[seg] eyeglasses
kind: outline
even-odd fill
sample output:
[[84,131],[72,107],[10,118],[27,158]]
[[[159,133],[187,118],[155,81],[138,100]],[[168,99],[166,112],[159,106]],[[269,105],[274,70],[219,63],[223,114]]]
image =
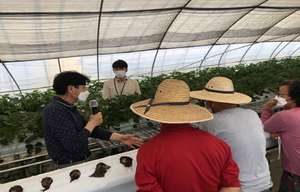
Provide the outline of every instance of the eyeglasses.
[[288,94],[277,93],[278,96],[285,95],[290,95]]
[[88,85],[74,85],[74,86],[77,90],[80,86],[81,87],[86,90],[88,89]]

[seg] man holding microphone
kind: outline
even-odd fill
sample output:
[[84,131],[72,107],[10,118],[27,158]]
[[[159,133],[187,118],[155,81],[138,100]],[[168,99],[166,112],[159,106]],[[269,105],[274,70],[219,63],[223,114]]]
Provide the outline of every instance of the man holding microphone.
[[53,82],[53,88],[57,95],[53,97],[53,101],[44,109],[42,117],[43,132],[44,134],[46,146],[49,155],[53,160],[59,169],[61,168],[87,161],[90,155],[88,138],[91,137],[98,138],[103,140],[118,141],[135,149],[134,145],[139,147],[143,144],[142,140],[135,137],[131,134],[125,135],[104,130],[98,127],[103,123],[102,113],[100,112],[90,116],[89,120],[87,120],[78,112],[77,108],[74,104],[79,101],[81,102],[85,102],[89,94],[86,86],[90,83],[90,79],[86,76],[75,71],[65,71],[56,75]]

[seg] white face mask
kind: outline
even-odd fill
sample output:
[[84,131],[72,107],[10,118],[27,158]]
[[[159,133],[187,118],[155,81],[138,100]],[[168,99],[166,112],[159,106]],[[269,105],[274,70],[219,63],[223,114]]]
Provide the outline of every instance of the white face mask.
[[114,71],[116,77],[119,78],[124,78],[126,73],[126,71],[121,70],[119,71]]
[[88,90],[84,91],[86,92],[80,92],[79,97],[78,95],[78,100],[81,102],[85,102],[87,99],[89,95],[90,94]]
[[277,94],[274,99],[278,101],[276,105],[278,107],[282,107],[288,103],[286,100],[286,98],[279,97]]
[[80,92],[78,96],[78,101],[81,102],[85,102],[87,99],[89,95],[90,94],[88,90],[84,91],[86,92]]

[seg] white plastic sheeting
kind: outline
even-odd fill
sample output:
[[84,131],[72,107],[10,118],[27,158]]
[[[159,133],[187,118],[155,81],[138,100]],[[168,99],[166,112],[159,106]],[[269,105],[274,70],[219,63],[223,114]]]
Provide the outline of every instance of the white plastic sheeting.
[[274,57],[279,58],[300,55],[300,0],[254,0],[250,1],[230,0],[155,0],[151,1],[145,0],[134,1],[130,0],[93,0],[89,1],[77,0],[49,0],[36,1],[32,0],[0,0],[0,94],[12,94],[51,87],[53,76],[63,70],[76,70],[91,76],[92,80],[104,80],[112,77],[111,65],[114,60],[125,59],[129,65],[128,75],[133,75],[135,79],[138,75],[156,75],[173,71],[186,71],[214,66],[220,67],[266,60]]

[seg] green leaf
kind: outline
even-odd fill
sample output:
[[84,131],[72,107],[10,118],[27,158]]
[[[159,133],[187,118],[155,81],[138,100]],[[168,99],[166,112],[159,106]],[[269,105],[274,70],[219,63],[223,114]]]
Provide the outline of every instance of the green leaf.
[[150,128],[154,128],[153,123],[151,122],[147,122],[148,127]]
[[42,147],[44,145],[40,142],[38,142],[33,146],[38,147]]
[[31,149],[29,150],[33,149],[33,145],[32,144],[28,144],[25,146],[27,149]]
[[7,134],[5,134],[5,139],[7,142],[11,142],[14,141],[15,137],[15,135]]
[[27,144],[30,143],[36,139],[38,138],[34,135],[31,135],[30,137],[25,140],[26,145]]
[[[96,99],[99,104],[98,110],[102,112],[104,121],[100,128],[109,130],[112,126],[119,130],[120,123],[129,122],[133,119],[134,123],[133,128],[139,127],[139,116],[133,113],[130,109],[130,104],[154,97],[156,92],[157,86],[164,80],[168,78],[180,79],[186,82],[189,86],[191,91],[199,90],[203,89],[206,83],[212,78],[216,76],[224,76],[230,78],[234,83],[236,91],[246,94],[252,97],[254,101],[261,98],[254,96],[271,92],[277,92],[280,85],[285,79],[293,79],[299,77],[300,65],[300,57],[278,59],[272,59],[255,63],[247,64],[242,64],[230,67],[218,67],[206,68],[202,70],[194,70],[187,72],[175,72],[167,74],[162,74],[154,77],[146,76],[140,76],[138,80],[142,94],[140,95],[136,94],[127,96],[123,95],[113,99],[102,99],[103,82],[93,81],[88,88],[90,93],[89,100]],[[18,142],[26,142],[26,144],[32,143],[39,138],[43,138],[42,121],[42,111],[52,100],[52,98],[55,93],[52,88],[43,92],[36,90],[30,93],[25,93],[12,96],[8,94],[0,95],[0,145],[7,145],[17,138]],[[79,111],[87,120],[91,114],[91,111],[88,102],[82,103],[75,103]],[[199,100],[195,103],[204,106],[203,100]],[[34,147],[43,147],[36,143]],[[27,152],[32,153],[33,147]],[[154,127],[149,122],[148,127]]]
[[27,154],[31,155],[33,150],[32,149],[28,149],[27,152]]
[[133,118],[134,123],[139,123],[139,119],[136,117]]
[[35,147],[35,154],[37,154],[41,152],[41,150],[42,152],[41,147]]
[[120,128],[117,127],[113,127],[116,131],[120,131]]

